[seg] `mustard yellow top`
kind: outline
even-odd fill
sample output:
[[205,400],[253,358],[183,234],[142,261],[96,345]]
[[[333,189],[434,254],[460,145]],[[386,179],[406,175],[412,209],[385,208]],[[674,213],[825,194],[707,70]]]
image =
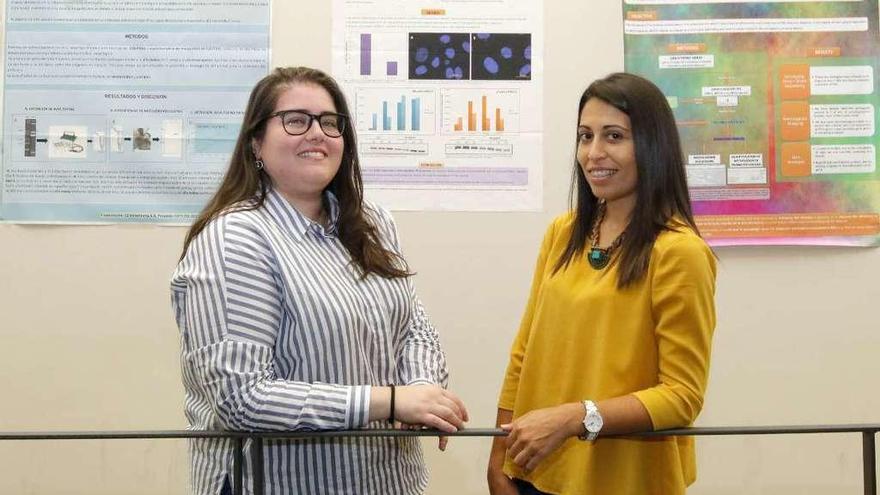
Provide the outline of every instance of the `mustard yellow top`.
[[[514,419],[532,410],[587,399],[596,401],[633,393],[646,407],[656,430],[690,425],[701,410],[707,381],[712,335],[715,325],[714,291],[716,271],[715,258],[705,242],[687,227],[677,226],[678,231],[663,231],[656,239],[645,278],[623,290],[618,290],[616,262],[600,272],[590,267],[585,254],[553,276],[552,272],[571,235],[572,213],[556,218],[545,235],[535,271],[529,300],[511,354],[499,401],[499,408],[513,411]],[[570,438],[530,473],[524,473],[507,458],[503,469],[508,475],[529,481],[543,492],[571,495],[616,494],[680,494],[696,479],[693,437],[634,438],[599,438],[593,443]]]

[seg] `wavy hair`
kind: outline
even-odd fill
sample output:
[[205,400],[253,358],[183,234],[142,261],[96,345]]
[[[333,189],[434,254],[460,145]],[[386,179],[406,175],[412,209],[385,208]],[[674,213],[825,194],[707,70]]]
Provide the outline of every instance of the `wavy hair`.
[[[690,228],[699,236],[699,231],[693,218],[686,178],[683,154],[674,116],[666,98],[660,89],[647,79],[628,73],[613,73],[590,84],[581,96],[578,109],[578,118],[589,99],[597,98],[621,111],[629,117],[632,129],[637,170],[636,200],[629,224],[624,231],[619,251],[613,260],[618,263],[618,288],[623,288],[643,278],[647,271],[654,242],[658,234],[665,230],[677,230],[677,226]],[[570,195],[570,201],[574,216],[572,236],[554,268],[554,273],[567,266],[575,258],[584,254],[589,242],[590,231],[599,211],[599,201],[590,188],[579,162],[575,157]]]
[[[334,79],[320,70],[304,67],[287,67],[275,69],[256,84],[250,95],[241,127],[226,173],[218,189],[189,229],[184,241],[181,260],[192,241],[211,221],[228,212],[258,209],[264,204],[266,196],[272,185],[271,179],[264,169],[256,169],[252,141],[263,139],[268,119],[274,110],[281,93],[294,84],[313,84],[321,87],[329,93],[339,114],[351,115],[344,94]],[[354,127],[350,121],[343,132],[344,147],[339,170],[326,188],[335,195],[339,202],[338,234],[341,242],[364,277],[371,273],[387,278],[407,277],[412,274],[403,258],[382,245],[376,225],[369,219],[364,210],[363,188]]]

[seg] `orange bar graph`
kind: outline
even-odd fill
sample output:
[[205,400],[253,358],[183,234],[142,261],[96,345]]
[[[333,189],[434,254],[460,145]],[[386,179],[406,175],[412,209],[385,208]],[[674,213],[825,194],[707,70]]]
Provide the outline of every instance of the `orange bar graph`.
[[468,131],[471,132],[476,131],[476,115],[473,110],[473,102],[468,100]]
[[495,111],[496,127],[495,131],[504,131],[504,122],[501,116],[501,109],[496,107]]
[[484,132],[490,130],[490,120],[487,114],[487,96],[483,95],[481,99],[482,119],[482,129]]
[[463,129],[463,124],[462,119],[463,118],[459,117],[454,125],[454,131],[462,131]]

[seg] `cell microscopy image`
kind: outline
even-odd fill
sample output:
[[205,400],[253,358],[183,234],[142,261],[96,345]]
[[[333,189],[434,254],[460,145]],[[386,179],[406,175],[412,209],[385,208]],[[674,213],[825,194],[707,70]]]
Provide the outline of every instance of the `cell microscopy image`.
[[531,33],[478,33],[472,35],[472,67],[471,72],[473,80],[531,80]]
[[436,80],[466,80],[470,78],[470,65],[471,37],[469,33],[409,33],[409,79]]

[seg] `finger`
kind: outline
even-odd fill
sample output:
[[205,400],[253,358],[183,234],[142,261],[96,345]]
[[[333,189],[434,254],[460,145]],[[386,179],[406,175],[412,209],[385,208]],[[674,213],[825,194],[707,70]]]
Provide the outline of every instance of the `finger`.
[[458,428],[452,424],[448,422],[442,418],[438,416],[432,414],[425,418],[424,425],[431,427],[444,432],[451,433],[457,432]]
[[445,436],[440,436],[438,442],[438,447],[440,451],[445,451],[448,443],[449,438]]
[[537,467],[539,463],[543,460],[544,455],[539,452],[537,452],[529,459],[524,468],[526,471],[530,471]]
[[531,452],[527,449],[522,449],[513,459],[514,463],[521,468],[525,468],[532,456]]
[[456,430],[464,428],[464,423],[461,417],[457,415],[453,409],[442,404],[436,404],[431,412],[445,421],[455,426]]
[[459,410],[460,414],[465,421],[469,421],[469,414],[465,405],[463,401],[457,395],[452,392],[448,391],[444,391],[446,397],[452,400],[457,406]]

